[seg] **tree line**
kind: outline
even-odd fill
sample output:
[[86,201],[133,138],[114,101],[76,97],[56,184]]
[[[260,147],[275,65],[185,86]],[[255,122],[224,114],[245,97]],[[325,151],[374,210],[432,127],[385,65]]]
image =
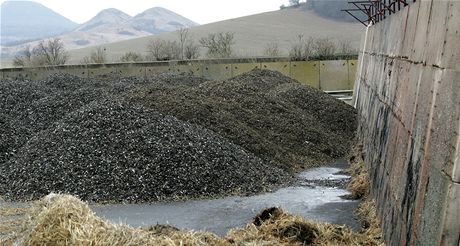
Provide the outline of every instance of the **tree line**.
[[[211,33],[197,41],[192,36],[189,29],[184,28],[177,31],[177,40],[166,40],[158,38],[154,38],[149,41],[146,47],[147,55],[135,52],[127,52],[120,57],[118,61],[125,62],[157,61],[178,60],[187,60],[200,58],[201,48],[206,49],[206,56],[210,58],[226,58],[234,56],[234,51],[235,39],[234,33],[230,32]],[[292,43],[288,52],[291,60],[307,60],[313,57],[327,57],[335,54],[348,55],[358,54],[349,41],[341,41],[335,42],[329,38],[305,38],[304,35],[298,35],[296,40]],[[69,54],[65,49],[62,40],[56,38],[46,41],[42,41],[36,46],[32,48],[28,46],[24,49],[21,55],[15,57],[12,64],[17,67],[36,66],[45,66],[62,65],[67,63],[69,59]],[[108,62],[107,53],[107,48],[102,46],[98,46],[91,51],[89,55],[84,57],[80,62],[82,64],[100,64]],[[281,50],[278,43],[274,42],[266,43],[263,53],[264,56],[275,57],[282,56],[286,53]]]
[[[218,58],[224,58],[233,56],[234,33],[228,32],[211,33],[206,37],[199,39],[197,44],[187,28],[182,28],[177,31],[177,40],[172,41],[155,38],[148,42],[146,49],[148,55],[144,56],[136,52],[127,52],[120,57],[119,62],[126,62],[155,61],[194,59],[200,58],[200,48],[207,48],[207,57]],[[70,57],[67,51],[65,50],[63,41],[57,38],[46,41],[41,41],[37,46],[32,48],[28,46],[17,56],[13,59],[13,65],[17,67],[36,66],[49,66],[66,64]],[[108,62],[107,55],[107,49],[102,46],[98,46],[91,51],[89,55],[84,57],[80,62],[82,64],[99,64]]]
[[358,53],[357,49],[354,48],[349,40],[340,40],[336,42],[329,38],[315,38],[311,37],[305,38],[303,34],[297,35],[297,40],[292,44],[289,53],[289,57],[293,60],[299,61],[302,60],[308,60],[313,57],[320,58],[325,58],[335,56],[340,56],[344,57],[357,55]]

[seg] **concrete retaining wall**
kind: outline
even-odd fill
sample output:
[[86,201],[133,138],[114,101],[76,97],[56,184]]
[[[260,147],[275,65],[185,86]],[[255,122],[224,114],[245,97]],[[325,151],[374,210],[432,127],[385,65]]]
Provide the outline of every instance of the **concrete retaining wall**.
[[414,3],[369,28],[363,60],[363,70],[358,72],[355,88],[355,97],[359,114],[359,136],[364,141],[365,161],[370,167],[371,189],[372,196],[376,199],[387,245],[459,245],[460,235],[460,97],[460,1],[421,0]]
[[0,75],[3,79],[24,77],[34,80],[44,78],[52,73],[63,72],[85,77],[90,77],[101,76],[109,74],[112,76],[137,76],[148,77],[155,74],[167,72],[172,73],[186,73],[204,77],[216,80],[224,80],[256,68],[269,69],[278,71],[299,81],[304,84],[325,90],[349,90],[353,89],[357,64],[357,60],[336,60],[314,61],[290,61],[284,58],[276,59],[263,59],[227,59],[205,60],[180,61],[138,63],[129,63],[81,65],[75,65],[51,67],[31,68],[12,68],[0,69]]

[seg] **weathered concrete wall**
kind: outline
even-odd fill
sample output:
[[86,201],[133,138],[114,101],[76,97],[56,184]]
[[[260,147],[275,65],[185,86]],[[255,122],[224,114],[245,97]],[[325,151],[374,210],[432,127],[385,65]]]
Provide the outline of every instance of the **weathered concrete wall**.
[[363,60],[363,70],[358,72],[355,88],[355,97],[360,118],[359,135],[364,143],[366,163],[370,166],[371,192],[378,204],[378,213],[382,221],[384,236],[387,245],[459,245],[460,237],[460,112],[460,1],[451,1],[425,0],[414,3],[369,28]]
[[82,65],[76,65],[52,67],[30,68],[12,68],[0,69],[0,75],[5,79],[22,77],[34,80],[44,78],[52,73],[63,72],[83,77],[92,77],[110,74],[113,76],[138,76],[147,77],[166,72],[173,73],[186,73],[217,80],[224,80],[251,70],[255,68],[269,69],[278,71],[299,81],[304,84],[325,90],[352,90],[354,85],[357,60],[306,61],[290,61],[284,58],[276,59],[263,59],[225,59],[159,62],[139,63],[129,63],[107,64],[102,65],[94,64],[86,66]]

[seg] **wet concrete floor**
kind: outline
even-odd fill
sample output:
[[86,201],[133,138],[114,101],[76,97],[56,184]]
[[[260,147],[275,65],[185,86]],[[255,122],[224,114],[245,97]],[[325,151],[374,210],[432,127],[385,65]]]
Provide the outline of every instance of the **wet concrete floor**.
[[[280,189],[274,192],[245,197],[235,196],[211,200],[199,200],[145,204],[92,205],[92,209],[97,215],[117,223],[122,223],[137,227],[143,227],[158,224],[169,224],[182,229],[205,230],[224,236],[231,228],[242,227],[248,223],[259,212],[264,208],[276,206],[281,208],[290,213],[297,214],[309,219],[339,224],[345,224],[355,229],[359,229],[359,225],[352,214],[358,205],[358,201],[345,200],[340,197],[349,193],[342,188],[321,186],[315,181],[331,181],[329,185],[339,183],[349,177],[340,173],[342,167],[339,162],[333,166],[316,168],[300,173],[299,176],[302,182],[294,186]],[[329,182],[318,182],[322,184]]]

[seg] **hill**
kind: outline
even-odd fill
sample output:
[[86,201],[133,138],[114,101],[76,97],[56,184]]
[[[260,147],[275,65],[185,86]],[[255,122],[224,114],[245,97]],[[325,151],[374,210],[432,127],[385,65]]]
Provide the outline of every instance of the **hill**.
[[[354,22],[356,21],[351,15],[341,10],[350,8],[352,6],[348,2],[348,0],[308,0],[307,3],[308,8],[313,10],[319,15],[324,17],[343,21]],[[361,19],[365,18],[363,13],[359,12],[354,12],[354,14]]]
[[60,34],[71,31],[78,25],[63,16],[44,6],[38,3],[30,1],[7,1],[1,4],[1,44],[2,46],[15,44],[29,40],[44,38]]
[[91,31],[109,29],[114,28],[127,22],[132,17],[125,13],[119,10],[114,8],[106,9],[100,12],[94,17],[88,21],[79,26],[75,31]]
[[[103,10],[90,20],[77,27],[73,27],[74,30],[54,37],[60,38],[64,43],[65,48],[69,50],[98,45],[124,40],[147,36],[176,30],[182,27],[190,27],[198,25],[198,24],[186,18],[164,8],[156,7],[147,10],[133,17],[132,17],[121,11],[113,8]],[[7,46],[2,45],[2,49],[1,53],[3,58],[11,58],[21,51],[27,46],[35,47],[41,39],[38,39],[30,42],[23,42],[19,45]],[[34,27],[40,30],[45,24],[39,24]],[[32,11],[29,16],[34,16]],[[43,37],[41,38],[49,37],[49,35]]]
[[[206,37],[209,33],[224,32],[233,32],[235,37],[235,56],[258,56],[262,55],[266,45],[273,42],[277,43],[282,53],[286,55],[299,34],[303,34],[306,37],[324,38],[327,37],[336,40],[349,40],[354,47],[359,47],[361,34],[364,28],[361,24],[336,20],[320,16],[314,10],[310,9],[305,4],[295,8],[290,8],[222,21],[194,27],[190,28],[190,32],[196,42],[202,37]],[[117,61],[125,52],[132,51],[146,54],[146,48],[149,42],[156,38],[168,40],[177,40],[177,33],[172,32],[156,35],[112,43],[104,45],[108,52],[108,57],[110,61]],[[93,47],[81,49],[70,51],[72,63],[78,63],[82,58],[90,53]]]
[[184,27],[188,27],[197,26],[198,24],[178,14],[164,8],[159,7],[155,7],[147,10],[135,16],[126,23],[126,26],[139,30],[148,32],[152,34],[156,34],[161,33],[167,31],[173,31]]

